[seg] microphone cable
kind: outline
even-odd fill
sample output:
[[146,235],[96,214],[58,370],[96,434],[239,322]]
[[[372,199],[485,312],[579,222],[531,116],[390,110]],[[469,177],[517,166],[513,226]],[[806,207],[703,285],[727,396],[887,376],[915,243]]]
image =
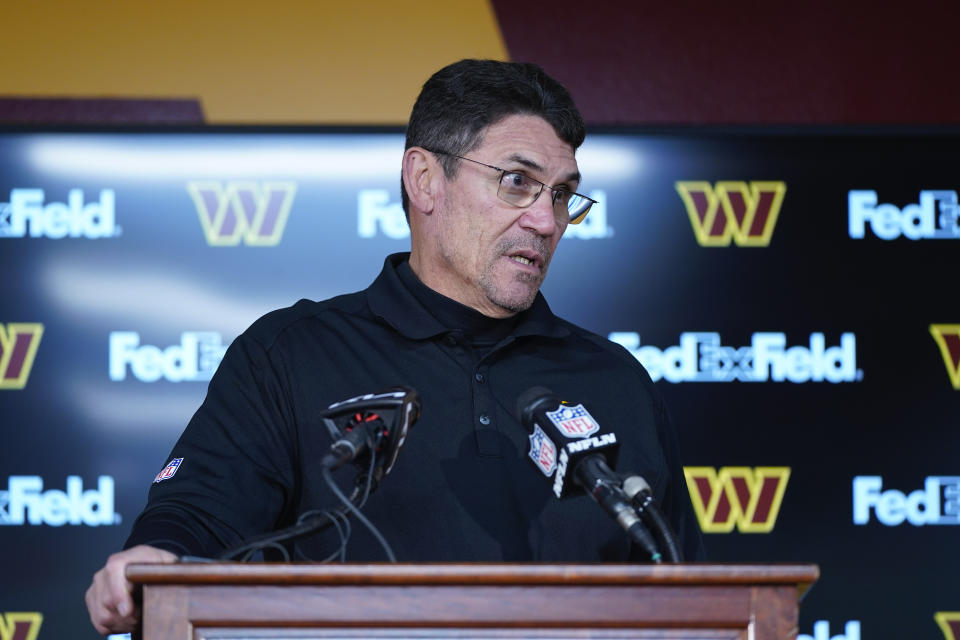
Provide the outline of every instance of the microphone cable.
[[332,525],[336,530],[340,543],[336,550],[323,559],[317,560],[308,556],[295,543],[294,550],[299,560],[317,563],[329,563],[339,556],[339,562],[342,563],[346,562],[346,555],[347,545],[351,532],[351,527],[349,519],[344,510],[338,511],[326,510],[322,511],[316,510],[312,510],[301,515],[300,520],[319,514],[330,518]]
[[623,491],[630,500],[641,518],[654,533],[659,541],[668,562],[675,563],[683,562],[683,556],[676,536],[673,532],[668,522],[654,500],[650,486],[645,479],[637,475],[631,475],[624,479],[622,485]]
[[[336,528],[340,541],[340,547],[321,562],[328,562],[340,554],[342,563],[346,556],[345,550],[351,531],[348,518],[350,513],[348,508],[342,506],[336,509],[313,510],[307,511],[300,515],[295,524],[279,531],[274,531],[250,540],[242,545],[223,552],[217,560],[230,560],[238,557],[241,562],[249,561],[253,554],[267,547],[280,548],[285,561],[289,561],[289,555],[279,543],[294,540],[310,534],[321,532],[331,526]],[[358,483],[348,500],[334,484],[339,499],[351,505],[356,502],[361,509],[369,496],[376,460],[373,454],[363,484]],[[299,549],[298,554],[309,560]],[[328,484],[332,483],[332,478],[326,478]],[[344,527],[339,526],[342,521]]]
[[[328,488],[342,505],[334,509],[314,509],[301,514],[294,525],[281,530],[258,536],[220,554],[217,560],[228,560],[241,556],[244,561],[261,549],[276,548],[286,562],[291,557],[283,543],[334,527],[340,540],[339,547],[323,561],[330,561],[339,556],[341,562],[346,561],[346,548],[352,531],[348,516],[352,515],[368,529],[383,549],[389,561],[395,563],[396,559],[391,547],[375,525],[358,510],[364,506],[381,479],[391,470],[409,428],[420,416],[420,400],[412,388],[397,386],[377,394],[368,394],[332,404],[321,415],[334,442],[329,452],[320,459],[321,474]],[[357,459],[357,466],[362,465],[362,455],[369,453],[367,472],[356,480],[349,499],[334,481],[333,472],[348,462]],[[300,557],[310,560],[294,542],[293,551]]]
[[[358,507],[354,505],[352,501],[345,496],[337,485],[332,476],[331,469],[325,465],[322,468],[322,475],[330,490],[341,502],[348,512],[356,518],[359,522],[365,526],[379,543],[385,552],[389,562],[396,563],[396,558],[389,544],[374,524],[359,511]],[[375,450],[371,447],[371,474],[374,467]],[[367,493],[365,491],[363,500],[365,501]]]

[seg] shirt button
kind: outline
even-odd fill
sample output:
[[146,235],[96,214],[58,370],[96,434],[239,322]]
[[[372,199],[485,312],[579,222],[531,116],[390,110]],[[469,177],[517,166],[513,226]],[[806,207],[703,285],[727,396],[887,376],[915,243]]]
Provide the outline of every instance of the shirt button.
[[476,373],[475,375],[475,379],[478,383],[482,383],[485,381],[485,377],[483,373]]
[[483,414],[479,416],[479,422],[484,425],[489,425],[490,423],[490,418],[487,414]]

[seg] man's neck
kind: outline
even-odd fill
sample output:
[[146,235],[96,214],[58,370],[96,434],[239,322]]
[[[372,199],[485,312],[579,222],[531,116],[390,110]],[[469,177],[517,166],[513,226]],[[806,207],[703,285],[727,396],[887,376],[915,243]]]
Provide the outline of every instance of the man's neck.
[[418,278],[409,262],[397,266],[397,275],[409,291],[438,322],[449,330],[459,332],[473,339],[496,342],[511,331],[521,319],[518,313],[505,318],[494,318],[447,296],[429,287]]
[[469,301],[455,291],[455,287],[444,287],[438,277],[434,277],[430,270],[418,258],[417,251],[412,251],[408,263],[413,273],[422,284],[436,293],[462,305],[468,307],[489,318],[501,320],[516,316],[518,312],[503,308],[489,301],[485,304]]

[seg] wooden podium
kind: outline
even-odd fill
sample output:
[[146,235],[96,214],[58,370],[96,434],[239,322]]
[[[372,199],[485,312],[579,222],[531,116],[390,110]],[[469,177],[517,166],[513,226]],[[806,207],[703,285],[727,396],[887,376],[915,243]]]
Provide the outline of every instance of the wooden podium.
[[282,638],[337,640],[579,640],[584,639],[783,640],[797,636],[798,597],[819,577],[816,565],[673,565],[419,564],[360,564],[350,565],[209,563],[205,564],[130,565],[126,575],[142,592],[143,640],[218,640]]

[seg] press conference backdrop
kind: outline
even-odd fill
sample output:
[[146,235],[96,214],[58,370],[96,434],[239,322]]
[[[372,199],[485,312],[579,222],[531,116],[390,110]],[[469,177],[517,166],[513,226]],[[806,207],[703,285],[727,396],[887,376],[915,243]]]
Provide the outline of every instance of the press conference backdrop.
[[[543,289],[554,311],[625,346],[645,365],[671,408],[686,466],[686,478],[712,562],[817,562],[823,576],[802,604],[801,638],[942,639],[960,630],[960,462],[960,360],[958,131],[882,130],[684,130],[594,132],[578,154],[585,192],[599,201],[583,224],[567,229]],[[304,298],[321,299],[365,287],[379,272],[385,255],[409,248],[398,188],[403,135],[395,130],[229,130],[169,132],[6,131],[0,137],[0,262],[5,276],[0,314],[0,541],[5,569],[0,594],[0,637],[94,638],[81,601],[92,573],[123,541],[174,441],[204,396],[206,384],[230,341],[261,314]]]

